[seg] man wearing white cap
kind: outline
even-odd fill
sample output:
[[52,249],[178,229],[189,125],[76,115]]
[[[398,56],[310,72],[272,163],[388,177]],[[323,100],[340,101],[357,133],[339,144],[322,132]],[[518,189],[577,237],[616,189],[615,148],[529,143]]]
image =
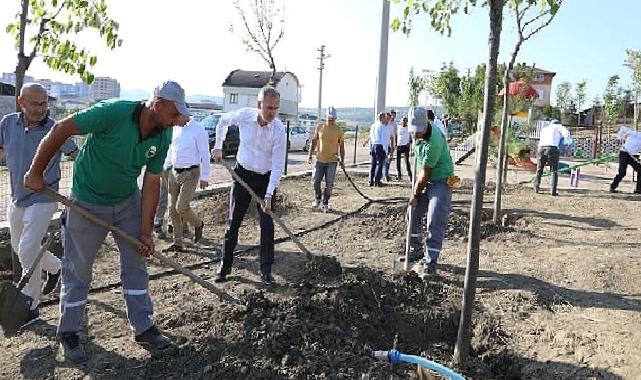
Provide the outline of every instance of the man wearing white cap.
[[[448,220],[451,207],[451,199],[452,193],[449,179],[453,174],[453,165],[448,146],[442,133],[428,122],[427,109],[420,107],[412,107],[409,111],[408,118],[410,122],[409,130],[413,135],[415,143],[414,149],[417,164],[416,171],[417,178],[410,203],[413,209],[411,232],[413,236],[419,235],[422,220],[427,213],[427,233],[424,245],[425,251],[425,275],[435,274],[438,260],[447,228]],[[418,242],[412,241],[413,249],[418,250],[416,246]]]
[[[344,166],[345,153],[343,131],[336,123],[337,115],[335,107],[329,107],[327,111],[326,123],[318,125],[314,133],[308,158],[308,163],[312,164],[312,156],[318,146],[318,152],[316,156],[316,161],[314,173],[314,181],[315,199],[312,205],[315,208],[321,206],[322,212],[329,212],[329,199],[331,195],[335,177],[338,156],[340,153],[340,165]],[[325,189],[321,193],[321,182],[325,177]]]
[[[114,236],[120,252],[121,277],[128,318],[138,344],[155,349],[163,349],[171,345],[171,340],[159,332],[152,319],[153,306],[148,291],[148,273],[144,256],[150,256],[154,250],[153,232],[154,216],[159,196],[160,176],[171,139],[171,126],[185,124],[189,117],[184,91],[177,82],[167,81],[156,87],[151,98],[146,102],[119,100],[108,100],[76,113],[57,123],[41,143],[25,178],[25,187],[37,192],[43,191],[46,185],[43,179],[43,172],[52,156],[71,135],[87,135],[86,142],[80,151],[74,165],[72,192],[71,197],[75,203],[99,218],[123,230],[131,236],[138,236],[143,244],[136,248],[120,237]],[[60,317],[57,334],[65,359],[75,362],[86,361],[86,354],[80,337],[88,294],[91,283],[93,262],[108,232],[105,228],[90,223],[77,213],[67,208],[63,227],[65,256],[62,261],[62,287],[60,301]],[[142,189],[138,188],[137,179],[146,165]]]

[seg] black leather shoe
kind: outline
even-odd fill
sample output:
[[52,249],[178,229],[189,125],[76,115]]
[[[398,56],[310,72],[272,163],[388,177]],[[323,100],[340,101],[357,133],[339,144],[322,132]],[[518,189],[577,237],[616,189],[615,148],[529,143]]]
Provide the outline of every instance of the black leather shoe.
[[59,271],[55,273],[48,273],[47,278],[47,280],[44,287],[43,286],[42,294],[45,295],[50,294],[56,287],[59,281],[60,275],[61,270],[57,270]]
[[265,285],[269,286],[273,286],[276,284],[274,279],[271,273],[267,272],[262,272],[261,275],[261,280]]
[[183,252],[183,247],[184,246],[173,243],[175,244],[171,244],[167,249],[169,251],[179,252]]
[[195,227],[193,242],[194,240],[194,243],[198,243],[202,238],[204,225],[204,221],[202,221],[200,226]]
[[221,264],[214,278],[214,282],[219,283],[226,281],[226,276],[230,274],[231,272],[231,268],[227,268],[225,267]]
[[145,347],[157,350],[162,350],[169,347],[173,344],[171,340],[160,332],[155,325],[153,325],[142,333],[134,337],[135,342]]

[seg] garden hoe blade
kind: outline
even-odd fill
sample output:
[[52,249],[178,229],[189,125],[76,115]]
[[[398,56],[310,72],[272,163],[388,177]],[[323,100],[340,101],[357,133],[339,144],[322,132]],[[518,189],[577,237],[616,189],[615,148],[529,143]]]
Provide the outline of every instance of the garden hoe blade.
[[[30,318],[30,309],[33,301],[31,297],[24,295],[21,291],[34,273],[35,268],[53,240],[53,234],[49,234],[47,241],[42,246],[37,256],[28,272],[23,276],[17,286],[11,281],[5,281],[0,284],[0,322],[5,336],[11,336],[18,332],[21,326],[28,322]],[[36,274],[41,276],[41,273]]]

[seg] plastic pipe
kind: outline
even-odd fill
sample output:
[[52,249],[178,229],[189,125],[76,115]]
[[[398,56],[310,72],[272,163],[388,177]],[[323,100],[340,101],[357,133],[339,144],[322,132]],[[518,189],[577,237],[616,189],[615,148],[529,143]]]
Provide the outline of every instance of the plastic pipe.
[[419,356],[403,354],[397,350],[394,349],[389,351],[374,351],[374,357],[379,360],[387,360],[393,363],[403,362],[417,364],[424,368],[430,369],[453,380],[466,380],[463,376],[440,364]]

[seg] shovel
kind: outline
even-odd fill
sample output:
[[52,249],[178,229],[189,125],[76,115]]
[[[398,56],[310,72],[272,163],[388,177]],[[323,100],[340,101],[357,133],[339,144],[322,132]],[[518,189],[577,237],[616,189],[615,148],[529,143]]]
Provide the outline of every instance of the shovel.
[[[308,260],[312,259],[312,254],[300,241],[284,223],[283,221],[270,210],[265,213],[271,216],[274,221],[281,227],[297,246],[305,255]],[[221,159],[220,164],[226,168],[234,179],[243,187],[258,204],[262,205],[263,201],[251,188],[233,169],[228,163]]]
[[40,249],[34,261],[26,274],[20,280],[16,287],[12,281],[5,281],[0,284],[0,325],[2,326],[5,336],[9,336],[15,334],[30,318],[30,312],[33,301],[33,299],[21,292],[33,275],[42,257],[54,239],[54,235],[50,233],[45,243]]
[[[63,204],[89,221],[110,231],[114,234],[122,238],[137,247],[143,244],[140,240],[129,235],[123,230],[100,219],[66,197],[46,187],[44,193],[53,199]],[[242,304],[240,299],[224,292],[212,284],[204,280],[191,271],[183,267],[173,260],[164,256],[155,250],[152,255],[163,264],[171,267],[175,270],[188,277],[195,282],[211,292],[219,296],[220,299],[236,304]]]

